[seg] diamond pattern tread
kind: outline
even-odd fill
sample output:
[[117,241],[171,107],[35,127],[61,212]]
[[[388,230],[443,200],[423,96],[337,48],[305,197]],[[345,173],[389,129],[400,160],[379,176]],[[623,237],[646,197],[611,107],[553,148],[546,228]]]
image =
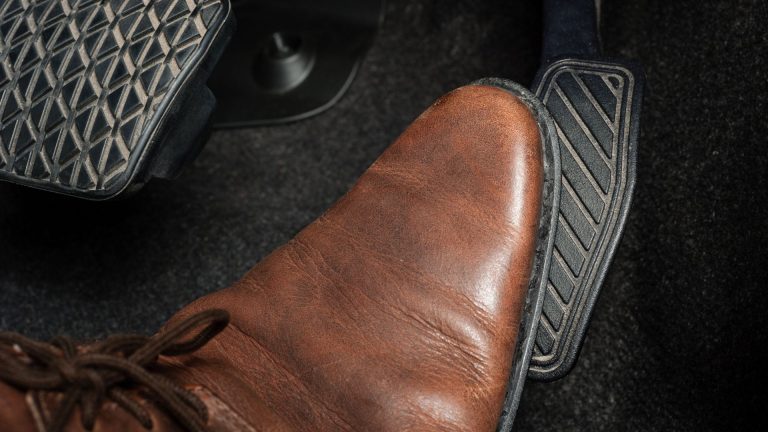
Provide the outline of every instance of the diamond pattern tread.
[[109,198],[124,190],[142,168],[151,148],[163,134],[162,128],[168,126],[169,111],[174,109],[189,80],[220,38],[219,34],[230,15],[228,0],[5,0],[0,6],[0,179],[29,186],[95,199]]
[[560,147],[563,174],[555,246],[529,373],[531,378],[547,380],[562,377],[570,370],[578,354],[591,312],[622,231],[634,186],[636,149],[643,75],[633,67],[601,61],[565,59],[553,63],[540,74],[533,88],[554,118]]

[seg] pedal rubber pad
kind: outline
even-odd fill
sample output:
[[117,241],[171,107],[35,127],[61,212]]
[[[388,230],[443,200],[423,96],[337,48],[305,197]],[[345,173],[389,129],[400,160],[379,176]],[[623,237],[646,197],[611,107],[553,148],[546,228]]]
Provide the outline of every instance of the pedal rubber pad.
[[0,179],[23,185],[96,200],[104,200],[138,188],[151,177],[170,177],[200,147],[200,137],[216,102],[204,84],[231,34],[234,25],[228,0],[4,0],[0,5]]
[[554,62],[540,72],[533,87],[534,92],[542,100],[555,121],[560,147],[562,174],[561,196],[555,243],[544,301],[528,377],[544,380],[558,379],[568,373],[576,359],[600,288],[622,233],[635,182],[635,166],[643,83],[643,73],[636,67],[618,63],[595,60],[565,59]]

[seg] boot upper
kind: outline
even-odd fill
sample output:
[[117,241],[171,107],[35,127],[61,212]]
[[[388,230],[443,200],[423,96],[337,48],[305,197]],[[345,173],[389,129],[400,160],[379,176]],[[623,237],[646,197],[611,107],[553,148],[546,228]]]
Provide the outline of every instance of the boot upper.
[[[199,350],[183,356],[161,357],[152,370],[195,394],[208,407],[207,426],[211,431],[312,430],[358,430],[377,431],[442,430],[493,431],[500,417],[534,258],[541,210],[544,170],[539,128],[529,109],[515,95],[496,87],[474,84],[447,94],[420,116],[359,179],[350,191],[318,219],[262,261],[235,285],[193,302],[170,320],[168,327],[203,310],[222,309],[230,313],[229,325]],[[32,403],[29,396],[0,382],[0,421],[26,431],[32,417],[23,407]],[[105,403],[94,430],[145,430],[117,407]],[[179,428],[147,397],[146,403],[159,431]],[[75,414],[69,426],[76,431],[79,426]]]

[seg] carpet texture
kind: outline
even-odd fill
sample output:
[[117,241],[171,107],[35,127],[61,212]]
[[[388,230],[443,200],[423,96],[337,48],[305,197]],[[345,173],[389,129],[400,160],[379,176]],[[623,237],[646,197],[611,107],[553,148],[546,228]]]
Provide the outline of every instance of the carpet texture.
[[[624,237],[603,289],[579,361],[571,375],[555,383],[527,383],[516,427],[518,431],[541,430],[583,431],[650,430],[766,430],[768,314],[768,152],[765,147],[768,134],[768,5],[762,0],[717,1],[605,0],[603,35],[607,54],[637,59],[644,65],[648,80],[641,132],[636,195]],[[196,298],[231,283],[332,204],[419,113],[444,92],[484,76],[501,76],[529,84],[538,66],[541,19],[538,2],[487,0],[390,0],[384,26],[350,91],[332,111],[290,126],[216,131],[202,154],[175,182],[156,181],[132,199],[104,204],[82,202],[4,184],[0,186],[0,328],[21,331],[37,338],[63,333],[79,338],[95,338],[114,331],[152,332],[178,308]]]

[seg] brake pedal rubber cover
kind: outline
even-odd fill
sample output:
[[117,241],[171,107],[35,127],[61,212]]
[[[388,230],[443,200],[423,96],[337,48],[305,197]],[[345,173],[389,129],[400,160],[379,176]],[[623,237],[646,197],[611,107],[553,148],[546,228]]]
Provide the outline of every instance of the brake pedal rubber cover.
[[150,178],[171,176],[180,165],[175,160],[189,159],[189,153],[199,148],[199,143],[189,137],[202,132],[215,104],[205,82],[231,34],[234,25],[228,0],[40,0],[35,2],[7,0],[0,3],[0,180],[94,200],[104,200],[137,188]]
[[638,133],[644,75],[638,66],[624,61],[567,58],[552,62],[539,73],[532,89],[544,103],[555,122],[562,160],[561,195],[555,243],[542,310],[528,376],[540,380],[556,379],[568,374],[577,358],[596,299],[622,233],[634,188]]

